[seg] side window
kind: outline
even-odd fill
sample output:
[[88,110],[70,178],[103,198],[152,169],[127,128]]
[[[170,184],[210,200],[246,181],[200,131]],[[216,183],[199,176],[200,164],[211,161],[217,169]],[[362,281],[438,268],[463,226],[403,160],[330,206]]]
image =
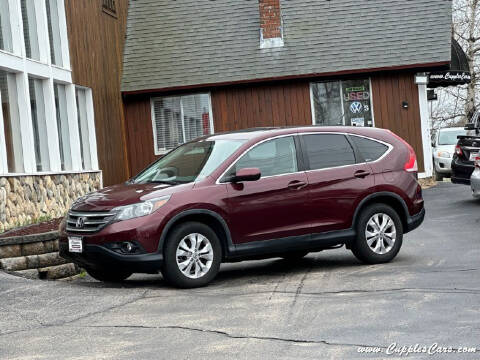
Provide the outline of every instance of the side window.
[[293,137],[289,136],[267,141],[253,148],[243,155],[230,170],[228,175],[232,175],[238,170],[244,168],[259,168],[261,172],[262,177],[269,176],[278,175],[297,172],[297,165],[296,150]]
[[360,137],[356,136],[350,136],[350,138],[355,144],[365,160],[368,162],[377,160],[388,150],[388,146],[373,140]]
[[313,135],[302,135],[305,154],[308,162],[310,170],[315,170],[335,167],[354,164],[356,163],[353,149],[344,135],[338,134],[317,134]]

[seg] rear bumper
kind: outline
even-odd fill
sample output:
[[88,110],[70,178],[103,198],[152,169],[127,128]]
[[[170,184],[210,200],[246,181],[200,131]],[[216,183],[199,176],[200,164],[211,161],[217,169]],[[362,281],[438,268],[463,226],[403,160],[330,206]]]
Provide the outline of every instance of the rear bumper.
[[131,255],[123,255],[108,249],[103,246],[99,245],[86,244],[83,253],[72,253],[68,251],[68,243],[60,241],[59,248],[60,256],[68,260],[73,262],[81,267],[94,269],[105,268],[117,268],[133,272],[144,273],[157,273],[161,268],[163,261],[163,253],[151,253]]
[[451,179],[452,183],[470,185],[470,178],[474,170],[473,162],[471,163],[466,163],[461,161],[457,158],[454,158],[451,165],[452,171]]
[[411,216],[410,215],[407,219],[407,228],[405,232],[406,233],[411,231],[417,228],[423,223],[425,216],[426,212],[424,207],[418,214]]

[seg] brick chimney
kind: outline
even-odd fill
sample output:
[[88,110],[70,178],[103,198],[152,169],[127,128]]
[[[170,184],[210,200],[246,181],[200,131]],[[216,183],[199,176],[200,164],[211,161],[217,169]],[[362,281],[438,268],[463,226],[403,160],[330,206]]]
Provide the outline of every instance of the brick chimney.
[[279,47],[283,46],[283,33],[280,0],[259,0],[260,29],[260,48],[264,48]]

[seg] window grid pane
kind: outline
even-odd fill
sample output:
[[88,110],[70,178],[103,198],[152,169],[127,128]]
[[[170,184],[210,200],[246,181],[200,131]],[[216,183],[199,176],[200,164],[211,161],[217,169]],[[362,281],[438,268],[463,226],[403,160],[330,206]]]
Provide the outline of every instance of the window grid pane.
[[26,57],[32,59],[39,60],[39,49],[37,29],[36,16],[35,5],[34,0],[21,0],[21,4],[23,27],[24,37],[25,43]]
[[51,63],[60,66],[64,65],[63,64],[62,59],[61,44],[59,22],[59,17],[57,0],[46,0],[47,19],[48,27],[48,32],[50,45],[50,49]]
[[10,14],[8,1],[2,0],[0,3],[0,49],[5,50],[11,52],[13,51],[12,42],[11,28],[10,19]]
[[2,101],[1,108],[3,116],[5,138],[7,157],[8,173],[24,173],[23,160],[22,139],[20,129],[16,91],[16,81],[15,74],[10,74],[0,69],[0,92]]
[[29,90],[30,96],[31,116],[33,132],[34,147],[37,171],[48,171],[50,167],[49,164],[48,147],[48,143],[45,114],[43,88],[43,81],[39,79],[29,78]]
[[69,141],[70,136],[68,124],[68,118],[66,106],[66,92],[65,85],[58,84],[54,84],[55,105],[56,111],[57,128],[58,134],[61,165],[61,170],[71,170],[72,167],[71,162],[71,154],[70,150]]
[[76,91],[76,97],[79,133],[82,164],[82,168],[85,170],[91,170],[92,167],[91,162],[90,144],[89,135],[89,131],[87,113],[87,95],[85,89],[77,88]]
[[185,96],[158,98],[153,99],[153,129],[155,136],[155,152],[159,153],[171,150],[181,144],[192,140],[198,137],[212,133],[210,124],[211,118],[208,94],[197,94]]

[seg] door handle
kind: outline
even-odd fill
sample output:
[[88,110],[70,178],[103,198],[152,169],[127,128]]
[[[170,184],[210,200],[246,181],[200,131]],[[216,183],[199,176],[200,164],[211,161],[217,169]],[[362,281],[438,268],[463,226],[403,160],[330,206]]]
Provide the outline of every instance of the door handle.
[[354,175],[355,177],[360,178],[364,178],[369,175],[370,175],[370,172],[368,171],[363,170],[359,170],[354,173]]
[[307,183],[297,180],[293,180],[295,181],[291,181],[288,185],[288,188],[294,190],[298,190],[302,189],[307,186]]

